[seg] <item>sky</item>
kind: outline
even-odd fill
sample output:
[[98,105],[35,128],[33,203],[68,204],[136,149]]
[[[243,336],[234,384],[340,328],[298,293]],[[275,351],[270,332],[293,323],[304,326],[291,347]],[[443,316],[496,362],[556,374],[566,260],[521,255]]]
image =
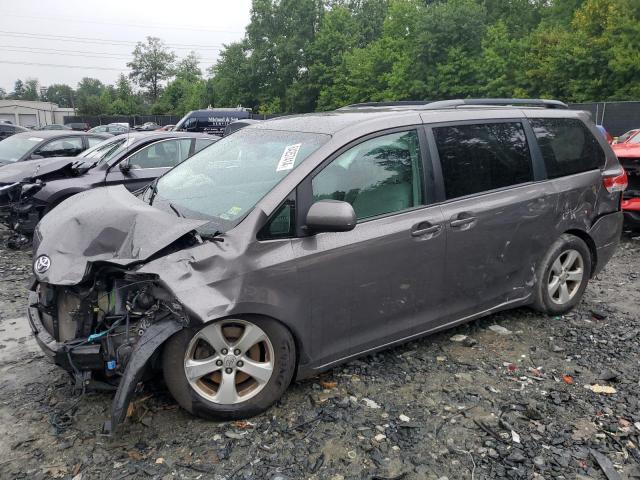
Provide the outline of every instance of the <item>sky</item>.
[[203,72],[217,60],[222,45],[241,39],[249,20],[251,0],[55,0],[0,0],[0,87],[8,93],[12,91],[16,79],[37,78],[42,86],[65,82],[75,88],[83,77],[99,78],[105,84],[114,83],[120,73],[128,73],[127,64],[137,41],[144,41],[147,36],[159,36],[181,59],[193,49],[199,55]]

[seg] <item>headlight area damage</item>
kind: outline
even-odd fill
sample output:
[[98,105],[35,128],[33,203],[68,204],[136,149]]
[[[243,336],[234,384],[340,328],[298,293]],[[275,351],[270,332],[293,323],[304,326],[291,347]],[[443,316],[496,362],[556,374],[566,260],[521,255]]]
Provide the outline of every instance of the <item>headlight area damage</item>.
[[142,275],[111,267],[106,267],[97,271],[91,282],[75,286],[56,286],[45,283],[35,284],[29,300],[29,320],[39,345],[55,363],[69,371],[75,380],[75,388],[82,391],[88,386],[118,388],[112,405],[111,420],[105,423],[105,430],[111,434],[124,419],[129,402],[148,365],[152,363],[160,345],[172,335],[186,326],[189,321],[181,306],[168,291],[162,288],[154,276]]
[[47,206],[33,198],[33,195],[42,189],[46,184],[39,179],[34,181],[26,181],[16,182],[0,188],[0,221],[9,228],[19,234],[29,234],[33,231],[41,216],[41,211]]

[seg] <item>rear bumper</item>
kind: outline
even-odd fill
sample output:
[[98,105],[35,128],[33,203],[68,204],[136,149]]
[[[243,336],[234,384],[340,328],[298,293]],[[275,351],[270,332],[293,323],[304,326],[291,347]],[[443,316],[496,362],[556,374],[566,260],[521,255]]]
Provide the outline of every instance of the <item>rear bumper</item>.
[[[101,347],[97,344],[89,344],[74,347],[69,354],[69,346],[64,343],[57,342],[53,336],[46,330],[41,319],[41,315],[38,306],[38,295],[34,292],[30,292],[29,297],[28,318],[32,332],[38,344],[46,356],[48,360],[70,372],[73,372],[74,367],[80,370],[98,370],[102,371],[104,367],[104,361],[100,351]],[[69,360],[71,357],[73,367]]]
[[623,213],[620,211],[608,214],[599,217],[590,230],[589,233],[595,244],[596,248],[596,265],[592,272],[592,276],[601,272],[613,255],[620,241],[623,223]]

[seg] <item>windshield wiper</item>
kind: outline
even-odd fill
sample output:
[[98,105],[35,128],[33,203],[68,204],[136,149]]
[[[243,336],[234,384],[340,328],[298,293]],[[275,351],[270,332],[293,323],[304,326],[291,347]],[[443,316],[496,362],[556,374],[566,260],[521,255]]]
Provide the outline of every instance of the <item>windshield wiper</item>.
[[217,242],[224,242],[224,238],[220,236],[225,232],[223,232],[216,230],[215,232],[211,233],[201,233],[197,232],[197,234],[201,239],[206,240]]
[[169,207],[175,212],[178,217],[185,218],[183,214],[181,214],[179,210],[171,203],[169,203]]
[[151,191],[151,193],[149,201],[149,205],[151,206],[155,197],[157,190],[156,184],[158,179],[155,179],[151,184],[150,183],[148,187]]

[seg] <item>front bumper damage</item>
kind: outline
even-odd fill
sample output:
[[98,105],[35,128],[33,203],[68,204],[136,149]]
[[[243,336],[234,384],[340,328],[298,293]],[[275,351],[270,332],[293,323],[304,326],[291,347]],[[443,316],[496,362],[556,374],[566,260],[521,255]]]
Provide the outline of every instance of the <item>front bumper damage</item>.
[[0,222],[15,232],[22,235],[31,235],[34,231],[47,205],[31,197],[46,184],[38,180],[33,182],[24,181],[5,186],[0,189]]
[[[49,360],[69,372],[75,381],[75,391],[84,391],[86,387],[93,385],[103,390],[108,387],[115,391],[110,418],[105,422],[104,433],[114,434],[125,419],[128,406],[154,355],[159,352],[159,347],[170,337],[188,324],[186,316],[182,314],[181,306],[162,293],[152,302],[149,298],[145,299],[146,312],[140,312],[140,302],[132,301],[132,295],[150,295],[146,292],[159,293],[158,287],[152,282],[137,282],[143,284],[142,289],[135,290],[128,284],[116,284],[116,288],[129,290],[128,296],[113,295],[108,300],[125,300],[125,309],[119,311],[117,306],[103,302],[88,306],[82,302],[74,303],[62,298],[64,289],[36,284],[29,295],[28,318],[32,332],[38,344]],[[122,319],[113,321],[115,325],[108,328],[108,318],[125,315]],[[106,305],[110,308],[115,307],[114,315],[107,315],[102,311]],[[69,308],[73,322],[64,317],[63,310]],[[57,296],[42,292],[41,288],[57,291]],[[53,302],[45,300],[46,296],[54,298]],[[105,293],[98,293],[97,300]],[[73,338],[68,338],[73,330]],[[89,318],[91,325],[86,325]]]

